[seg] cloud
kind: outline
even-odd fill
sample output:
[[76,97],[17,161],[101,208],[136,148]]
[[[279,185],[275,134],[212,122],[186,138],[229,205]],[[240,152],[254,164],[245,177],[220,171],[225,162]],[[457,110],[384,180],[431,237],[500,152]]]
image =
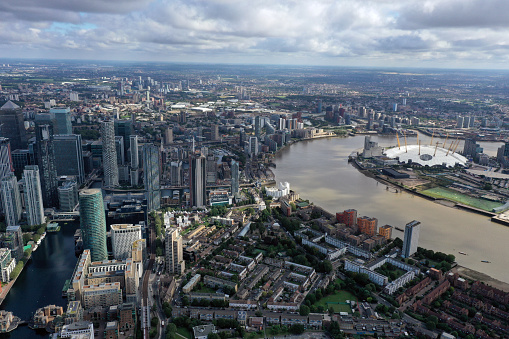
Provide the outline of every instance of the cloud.
[[13,47],[6,49],[10,55],[23,55],[25,50],[35,51],[45,57],[102,58],[106,59],[123,58],[170,61],[232,61],[271,63],[352,64],[375,63],[400,65],[403,60],[409,63],[428,62],[460,59],[483,67],[483,59],[502,65],[508,60],[502,51],[507,51],[509,38],[505,29],[509,22],[504,16],[509,8],[509,1],[454,0],[317,0],[311,1],[289,0],[93,0],[82,1],[46,0],[5,0],[0,3],[0,45]]

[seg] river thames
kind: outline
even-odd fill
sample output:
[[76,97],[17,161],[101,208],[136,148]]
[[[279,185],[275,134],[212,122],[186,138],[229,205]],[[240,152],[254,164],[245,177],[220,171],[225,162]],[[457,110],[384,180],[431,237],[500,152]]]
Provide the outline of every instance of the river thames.
[[[273,170],[277,181],[289,181],[292,190],[296,191],[303,199],[307,199],[333,213],[352,208],[357,210],[359,216],[377,217],[379,226],[387,224],[404,229],[404,225],[414,219],[422,222],[418,246],[455,255],[458,263],[463,266],[473,269],[505,282],[509,282],[509,272],[506,261],[509,251],[507,245],[509,238],[509,227],[494,223],[487,217],[458,209],[447,207],[405,192],[393,193],[394,190],[386,190],[386,186],[364,175],[347,162],[348,156],[354,151],[363,148],[364,136],[318,139],[296,143],[280,151],[276,156],[275,161],[277,168]],[[381,146],[396,145],[395,136],[373,136],[371,140],[379,142]],[[488,155],[495,155],[500,143],[480,143]],[[393,229],[393,237],[403,238],[403,232]],[[429,143],[431,138],[420,135],[420,141]],[[416,137],[407,139],[408,144],[415,143]],[[458,255],[459,251],[466,252],[468,255]],[[488,260],[492,263],[482,263],[481,260]],[[457,150],[462,150],[462,142]],[[452,140],[448,140],[447,147]]]

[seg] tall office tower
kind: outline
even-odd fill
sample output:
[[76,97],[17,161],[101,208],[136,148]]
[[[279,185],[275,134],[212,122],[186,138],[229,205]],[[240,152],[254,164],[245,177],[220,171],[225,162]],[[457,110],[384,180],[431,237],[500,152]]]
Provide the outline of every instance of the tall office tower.
[[463,124],[463,128],[469,128],[470,124],[470,121],[471,117],[464,117]]
[[39,225],[45,222],[41,184],[40,180],[39,169],[37,165],[29,165],[25,167],[23,172],[24,186],[25,204],[25,208],[27,215],[27,221],[29,226]]
[[256,116],[254,120],[255,135],[256,137],[260,137],[261,129],[261,121],[260,116]]
[[125,161],[124,144],[124,140],[122,136],[115,136],[115,144],[117,156],[117,165],[122,166],[120,165],[124,165]]
[[215,156],[212,154],[210,154],[206,156],[206,180],[207,184],[215,184],[217,179],[217,162]]
[[366,108],[364,106],[360,106],[362,107],[359,107],[359,109],[358,113],[359,117],[365,117],[366,115]]
[[10,143],[8,138],[0,137],[0,180],[6,176],[11,174],[14,170],[13,167],[13,163],[12,156],[10,148]]
[[139,163],[138,142],[138,137],[137,135],[133,135],[129,137],[129,142],[130,148],[129,146],[130,158],[131,166],[134,170],[139,168]]
[[401,255],[403,258],[407,258],[414,254],[417,251],[418,245],[420,226],[420,222],[415,220],[405,226],[403,246]]
[[55,156],[56,171],[58,176],[75,176],[78,184],[82,184],[85,179],[85,175],[81,135],[69,134],[71,135],[55,135],[53,140]]
[[190,189],[190,203],[192,207],[204,207],[206,204],[206,158],[201,155],[199,156],[191,156],[190,161],[189,171],[190,171],[189,177]]
[[130,120],[115,120],[114,124],[115,130],[115,135],[117,136],[121,136],[123,137],[124,145],[124,154],[128,153],[129,146],[128,142],[130,139],[130,137],[133,133],[133,122]]
[[114,125],[114,121],[103,121],[101,124],[101,128],[103,159],[104,178],[104,182],[106,187],[115,187],[119,185],[118,172],[117,157],[115,144]]
[[144,144],[143,147],[144,178],[144,182],[146,194],[147,202],[147,211],[150,212],[154,210],[158,210],[161,205],[160,176],[160,170],[161,166],[160,159],[160,155],[158,147],[150,144]]
[[57,180],[57,175],[55,159],[53,128],[52,124],[36,124],[35,130],[36,134],[36,148],[37,164],[39,167],[41,178],[41,184],[44,206],[47,207],[53,207],[57,205],[57,189],[58,185]]
[[70,110],[67,106],[67,108],[50,108],[50,114],[54,117],[55,123],[55,132],[54,130],[55,135],[60,134],[62,135],[73,134],[71,119]]
[[0,114],[1,136],[5,137],[10,139],[11,150],[22,149],[26,148],[27,143],[27,139],[26,132],[24,124],[24,116],[20,107],[12,102],[9,101],[0,108]]
[[21,197],[16,177],[13,173],[12,175],[8,175],[1,180],[1,189],[3,209],[5,214],[5,225],[10,226],[18,225],[21,218],[22,210],[22,206]]
[[170,180],[171,186],[181,186],[182,184],[182,161],[178,161],[174,162],[171,162],[170,167]]
[[240,175],[239,168],[239,163],[233,160],[232,159],[231,166],[231,191],[232,195],[237,195],[239,192]]
[[5,240],[7,247],[11,250],[11,254],[16,260],[20,260],[23,256],[24,252],[23,241],[22,231],[21,226],[18,225],[14,226],[8,226],[6,229]]
[[249,153],[253,158],[253,156],[257,156],[259,151],[258,142],[258,138],[256,137],[250,137],[249,140]]
[[219,141],[219,126],[216,124],[215,124],[211,126],[211,137],[213,141]]
[[106,241],[106,225],[105,212],[102,193],[100,189],[86,189],[79,192],[80,215],[80,224],[83,241],[84,249],[90,249],[92,261],[102,261],[108,259]]
[[239,135],[239,145],[241,148],[245,148],[244,147],[246,141],[246,137],[247,138],[245,133],[243,129],[241,129]]
[[184,274],[185,268],[185,263],[183,259],[182,238],[180,234],[178,228],[168,228],[166,231],[166,237],[165,241],[166,249],[166,265],[167,273],[178,275]]
[[173,143],[173,131],[172,127],[167,127],[165,131],[165,144],[168,145]]
[[471,156],[476,161],[478,160],[480,152],[481,153],[483,153],[483,148],[478,144],[477,144],[475,139],[471,138],[469,138],[465,139],[463,154],[465,156]]
[[64,181],[62,185],[58,187],[58,196],[59,200],[60,210],[64,212],[73,212],[77,205],[79,200],[78,189],[76,182],[72,181]]
[[131,257],[132,253],[132,246],[134,242],[142,238],[141,227],[140,225],[124,224],[111,224],[111,239],[112,245],[113,255],[115,259],[120,260],[126,259]]

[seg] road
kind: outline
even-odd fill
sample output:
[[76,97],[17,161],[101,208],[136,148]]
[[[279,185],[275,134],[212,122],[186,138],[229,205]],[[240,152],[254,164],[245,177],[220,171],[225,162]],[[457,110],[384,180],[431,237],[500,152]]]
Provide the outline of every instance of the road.
[[[148,288],[149,284],[149,280],[152,270],[154,264],[155,256],[155,231],[150,223],[148,230],[149,234],[149,240],[147,248],[149,257],[149,262],[147,268],[144,270],[142,288],[142,308],[146,307],[150,307],[149,300],[149,293]],[[149,339],[150,321],[150,316],[148,322],[148,326],[142,329],[144,337],[144,339]]]

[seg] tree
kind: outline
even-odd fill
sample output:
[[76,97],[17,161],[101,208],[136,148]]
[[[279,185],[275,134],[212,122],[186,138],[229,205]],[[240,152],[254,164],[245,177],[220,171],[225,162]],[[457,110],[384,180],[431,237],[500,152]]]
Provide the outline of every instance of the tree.
[[218,335],[220,334],[214,333],[209,333],[207,337],[207,339],[220,339],[222,338]]
[[298,324],[292,324],[289,330],[290,333],[298,335],[298,334],[302,334],[305,330],[304,325]]
[[170,333],[175,333],[177,331],[177,327],[174,323],[170,323],[167,328],[167,331]]
[[306,316],[309,315],[310,311],[310,308],[309,307],[305,305],[301,305],[299,310],[299,314],[302,316]]

